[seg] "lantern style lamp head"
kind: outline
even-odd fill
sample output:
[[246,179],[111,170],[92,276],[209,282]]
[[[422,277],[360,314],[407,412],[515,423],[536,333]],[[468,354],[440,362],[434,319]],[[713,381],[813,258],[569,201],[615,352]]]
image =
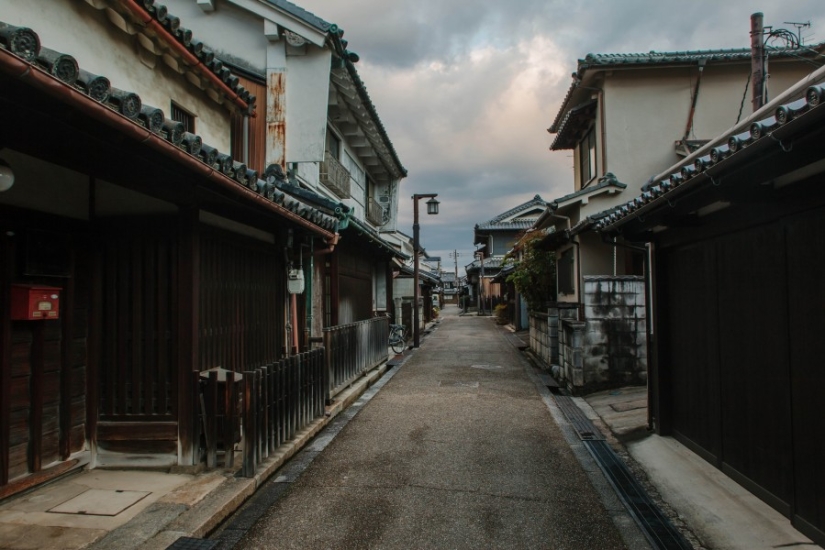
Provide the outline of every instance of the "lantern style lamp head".
[[10,166],[2,159],[0,159],[0,192],[4,192],[8,190],[12,187],[14,183],[15,177],[14,173]]
[[430,215],[437,215],[439,210],[439,202],[434,197],[426,202],[427,208],[427,213]]

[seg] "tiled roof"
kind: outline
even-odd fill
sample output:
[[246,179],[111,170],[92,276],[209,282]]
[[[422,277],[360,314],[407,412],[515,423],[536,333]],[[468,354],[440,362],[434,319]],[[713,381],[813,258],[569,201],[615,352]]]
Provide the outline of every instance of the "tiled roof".
[[746,130],[740,125],[728,131],[665,173],[654,178],[644,186],[641,194],[624,204],[604,212],[602,217],[594,224],[597,231],[610,231],[635,218],[643,217],[645,213],[659,206],[670,204],[672,199],[697,186],[717,185],[713,173],[709,171],[715,166],[740,157],[749,158],[749,149],[759,142],[766,141],[774,142],[777,147],[789,147],[773,134],[797,118],[802,118],[825,102],[825,85],[808,86],[803,99],[781,104],[773,108],[766,106],[755,114],[755,119]]
[[[595,66],[642,65],[685,64],[695,64],[698,60],[731,61],[751,61],[751,48],[738,48],[736,49],[694,50],[667,52],[660,52],[652,51],[645,53],[635,53],[587,54],[584,59],[578,60],[578,72],[581,73],[588,68]],[[797,57],[801,54],[799,48],[769,48],[770,57]]]
[[[437,284],[441,282],[440,278],[437,274],[424,270],[419,270],[419,282],[428,282],[432,284]],[[403,265],[398,268],[400,272],[410,276],[414,276],[414,268],[406,265]]]
[[300,19],[307,24],[323,32],[328,32],[334,25],[326,21],[301,7],[286,0],[266,0],[264,1]]
[[136,127],[142,128],[169,144],[165,149],[176,159],[180,151],[202,163],[232,182],[239,189],[259,195],[316,226],[330,232],[336,232],[338,227],[337,219],[278,189],[278,185],[286,179],[279,166],[270,166],[263,175],[232,159],[231,154],[223,153],[203,142],[200,136],[186,132],[182,123],[167,118],[161,109],[145,104],[136,93],[114,88],[106,77],[92,74],[81,69],[72,56],[40,47],[40,37],[31,29],[11,26],[1,22],[7,36],[17,36],[9,40],[0,40],[0,55],[16,56],[35,70],[49,73],[56,83],[81,94],[88,102],[102,105],[121,115]]
[[[485,270],[490,269],[497,270],[501,267],[504,260],[503,257],[497,256],[485,258],[483,263]],[[465,266],[465,271],[480,270],[481,266],[481,262],[478,260],[474,260],[473,262]]]
[[487,221],[476,225],[475,230],[497,230],[528,229],[538,218],[538,216],[510,221],[506,221],[522,212],[526,212],[536,207],[546,207],[547,203],[537,194],[529,201],[519,205]]
[[[163,50],[163,58],[175,71],[182,72],[191,71],[198,75],[201,88],[210,87],[215,90],[222,96],[250,113],[254,111],[256,97],[239,84],[239,78],[208,48],[188,29],[180,18],[170,13],[165,5],[151,0],[143,0],[139,2],[118,2],[110,3],[88,2],[97,9],[115,9],[144,27],[142,39],[137,42],[157,55]],[[165,44],[151,46],[153,39],[157,39]],[[175,47],[168,46],[175,43]]]
[[[733,49],[692,50],[669,52],[656,52],[623,54],[619,53],[605,54],[587,54],[584,59],[579,59],[573,82],[569,88],[555,119],[548,130],[551,134],[561,132],[562,123],[568,111],[567,105],[585,74],[590,69],[604,70],[610,68],[677,65],[694,65],[701,60],[724,63],[750,63],[751,50],[747,48]],[[825,42],[803,48],[768,48],[771,58],[791,59],[803,57],[817,57],[825,47]]]
[[579,143],[591,126],[591,122],[595,115],[597,101],[592,99],[569,109],[559,124],[556,137],[550,147],[552,151],[568,149],[573,149]]
[[381,238],[379,233],[361,222],[357,218],[351,217],[349,221],[348,229],[355,232],[359,236],[364,238],[368,244],[372,245],[391,255],[399,258],[405,261],[411,258],[398,250],[388,242]]
[[616,188],[620,190],[625,189],[627,185],[619,181],[614,174],[608,172],[598,180],[596,184],[585,187],[585,188],[558,198],[549,203],[550,208],[554,210],[558,209],[562,204],[588,195],[610,187]]

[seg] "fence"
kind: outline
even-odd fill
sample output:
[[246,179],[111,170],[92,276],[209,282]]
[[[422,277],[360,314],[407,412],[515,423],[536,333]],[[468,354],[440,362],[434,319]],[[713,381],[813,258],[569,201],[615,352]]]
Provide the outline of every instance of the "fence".
[[326,385],[326,399],[331,399],[367,371],[388,359],[389,321],[388,317],[377,317],[371,319],[324,329],[324,344],[326,351],[326,371],[328,379]]
[[201,441],[205,450],[207,468],[217,467],[219,449],[223,451],[224,467],[234,467],[234,447],[241,439],[241,426],[243,427],[242,468],[244,477],[253,477],[258,464],[307,425],[324,414],[325,397],[324,370],[324,348],[308,351],[241,374],[217,370],[195,373],[201,412],[197,426],[196,441]]

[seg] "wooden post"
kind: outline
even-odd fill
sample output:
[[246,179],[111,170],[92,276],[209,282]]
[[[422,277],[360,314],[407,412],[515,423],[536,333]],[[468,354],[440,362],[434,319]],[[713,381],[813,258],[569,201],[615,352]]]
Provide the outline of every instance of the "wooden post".
[[193,436],[193,421],[195,414],[193,399],[191,372],[199,370],[199,350],[198,339],[199,317],[199,273],[200,251],[198,208],[189,208],[181,211],[179,219],[178,280],[178,338],[177,361],[178,399],[177,408],[179,465],[194,465],[195,455],[195,442]]
[[71,452],[71,429],[72,425],[71,408],[72,395],[71,394],[73,369],[72,358],[72,351],[74,336],[74,320],[76,281],[75,260],[75,251],[71,250],[70,255],[71,271],[73,276],[65,280],[63,288],[63,300],[61,316],[62,326],[60,380],[60,397],[59,420],[60,431],[59,440],[59,455],[61,460],[67,460]]
[[215,468],[217,464],[217,452],[218,430],[217,420],[218,412],[218,372],[212,369],[209,373],[208,383],[206,391],[206,407],[204,412],[207,420],[206,424],[207,428],[207,455],[206,460],[207,464],[207,468]]
[[13,274],[14,247],[11,236],[0,233],[0,486],[7,484],[9,479],[10,418],[11,384],[11,359],[10,284]]
[[46,321],[32,321],[33,339],[31,349],[30,403],[29,432],[30,441],[29,452],[29,466],[30,472],[35,473],[41,470],[43,414],[44,386],[44,359],[45,325]]

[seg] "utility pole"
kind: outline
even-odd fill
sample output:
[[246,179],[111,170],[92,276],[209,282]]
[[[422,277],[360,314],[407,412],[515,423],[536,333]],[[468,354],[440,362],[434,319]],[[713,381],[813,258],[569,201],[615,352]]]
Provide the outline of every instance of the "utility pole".
[[478,286],[478,315],[484,315],[485,301],[484,283],[484,256],[483,252],[476,252],[476,256],[480,262],[480,272]]
[[763,106],[764,102],[764,68],[763,15],[760,11],[751,15],[751,47],[752,61],[751,63],[752,109],[753,113]]
[[449,255],[454,259],[455,279],[454,285],[456,290],[458,290],[458,259],[460,255],[457,251],[458,250],[453,249],[455,250]]

